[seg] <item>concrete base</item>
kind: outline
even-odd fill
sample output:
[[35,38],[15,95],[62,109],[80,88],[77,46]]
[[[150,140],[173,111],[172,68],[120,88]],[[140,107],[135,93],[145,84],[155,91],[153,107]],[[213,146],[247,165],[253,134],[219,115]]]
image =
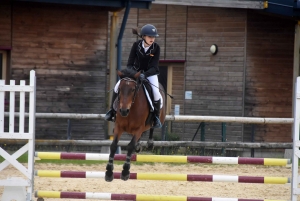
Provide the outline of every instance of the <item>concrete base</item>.
[[1,200],[2,201],[12,201],[10,200],[17,201],[26,201],[26,191],[25,187],[15,186],[5,186],[4,189],[3,194]]
[[293,157],[293,149],[285,149],[284,158],[288,159],[292,159]]
[[[101,153],[108,153],[109,155],[110,151],[110,146],[102,146],[101,149]],[[116,154],[121,154],[121,147],[119,146],[116,152]]]
[[[254,157],[257,158],[283,158],[284,156],[284,150],[277,150],[261,149],[255,149],[254,152]],[[247,150],[246,148],[243,152],[242,151],[240,157],[251,157],[251,149]]]

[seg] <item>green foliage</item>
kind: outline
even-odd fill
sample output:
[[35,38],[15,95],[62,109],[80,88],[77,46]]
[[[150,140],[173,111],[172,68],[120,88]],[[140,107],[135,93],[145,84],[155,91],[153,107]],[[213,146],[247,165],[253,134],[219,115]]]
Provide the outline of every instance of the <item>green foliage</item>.
[[[28,161],[28,154],[27,153],[22,155],[17,159],[18,162],[23,163],[27,163]],[[4,161],[4,159],[1,155],[0,158],[0,163]]]
[[[180,141],[180,136],[178,134],[170,132],[167,132],[165,138],[166,136],[166,141]],[[161,136],[157,135],[154,135],[153,137],[154,141],[161,141]]]

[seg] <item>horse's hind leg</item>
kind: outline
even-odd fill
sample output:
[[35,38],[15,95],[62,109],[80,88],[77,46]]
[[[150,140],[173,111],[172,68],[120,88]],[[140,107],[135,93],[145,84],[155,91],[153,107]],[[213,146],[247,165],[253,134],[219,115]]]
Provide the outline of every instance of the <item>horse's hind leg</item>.
[[[140,141],[141,137],[137,142],[135,146],[135,152],[138,153],[142,151],[142,145]],[[144,131],[143,135],[145,133]]]
[[130,175],[130,166],[131,156],[134,150],[135,150],[136,140],[137,142],[136,137],[137,136],[133,136],[133,137],[130,143],[128,144],[127,149],[127,153],[126,160],[123,166],[122,174],[121,175],[121,179],[125,181],[129,179]]
[[149,149],[153,149],[154,146],[153,137],[154,128],[150,128],[148,141],[147,142],[147,148]]
[[105,180],[109,182],[111,182],[114,178],[113,173],[114,165],[113,167],[114,156],[118,146],[117,143],[118,145],[119,138],[116,136],[115,136],[113,141],[110,147],[110,152],[108,164],[107,163],[106,170],[107,170],[105,174]]

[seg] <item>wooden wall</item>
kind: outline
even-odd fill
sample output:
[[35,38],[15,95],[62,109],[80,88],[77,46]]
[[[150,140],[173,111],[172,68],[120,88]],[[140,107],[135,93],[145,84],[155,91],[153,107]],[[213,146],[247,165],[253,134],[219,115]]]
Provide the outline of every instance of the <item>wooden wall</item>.
[[[132,45],[138,38],[131,33],[131,28],[136,27],[140,28],[145,24],[149,23],[157,26],[160,37],[156,40],[161,46],[161,60],[185,60],[184,65],[173,67],[173,77],[172,94],[178,98],[172,102],[172,111],[175,104],[180,104],[180,114],[187,115],[232,116],[275,117],[291,117],[294,24],[292,20],[262,14],[258,12],[245,9],[213,8],[190,6],[178,6],[154,4],[150,10],[131,9],[124,35],[122,47],[122,68],[126,66],[129,53]],[[34,69],[37,73],[37,112],[98,113],[106,113],[106,77],[108,50],[107,46],[109,22],[107,11],[100,8],[38,4],[24,4],[15,2],[13,7],[8,4],[1,3],[1,7],[0,46],[6,46],[12,44],[11,57],[11,78],[17,80],[24,79],[28,80],[29,70]],[[105,128],[106,122],[95,120],[73,121],[73,137],[77,139],[103,139],[106,133]],[[256,136],[255,141],[269,141],[286,142],[291,141],[290,125],[256,125],[255,130]],[[37,138],[66,138],[67,120],[43,119],[37,119]],[[227,124],[227,141],[251,141],[251,125],[235,124]],[[200,123],[180,123],[172,122],[172,132],[179,134],[182,140],[191,140],[197,128]],[[206,127],[206,141],[221,141],[221,123],[209,123]],[[219,48],[218,54],[214,56],[208,51],[212,44],[217,44]],[[192,91],[192,99],[187,101],[184,97],[184,91]],[[118,13],[121,24],[124,11]]]
[[[247,30],[247,63],[245,78],[245,116],[256,117],[273,117],[292,118],[292,113],[293,66],[294,36],[294,32],[295,22],[288,20],[265,15],[261,15],[254,12],[248,11]],[[278,142],[291,142],[291,125],[256,125],[255,131],[255,141]]]
[[[37,103],[36,112],[41,113],[105,113],[107,50],[107,35],[108,11],[99,8],[45,4],[14,3],[12,9],[12,20],[13,45],[11,53],[11,79],[18,80],[24,79],[28,81],[29,71],[33,69],[36,71],[37,81]],[[105,139],[106,132],[104,122],[99,120],[72,120],[72,139]],[[67,119],[37,119],[36,126],[36,138],[51,139],[67,139]]]
[[10,49],[12,44],[11,35],[12,37],[11,22],[12,18],[11,11],[11,6],[9,2],[3,2],[5,3],[1,3],[0,10],[0,50],[3,49]]
[[[245,53],[245,38],[246,32],[245,28],[246,22],[246,13],[244,10],[215,8],[189,7],[188,11],[187,48],[186,81],[186,91],[192,91],[192,100],[185,100],[185,114],[190,115],[227,116],[242,116],[243,86],[244,57]],[[206,139],[210,141],[221,141],[221,123],[209,123],[206,127]],[[241,124],[227,124],[228,141],[241,141]],[[199,124],[190,123],[186,128],[185,132],[190,133],[194,132]],[[210,53],[209,49],[212,44],[217,44],[219,49],[218,54],[214,56]]]
[[[155,40],[160,44],[162,51],[160,60],[186,60],[181,69],[173,69],[173,89],[179,86],[183,89],[171,92],[180,99],[172,101],[172,112],[174,108],[174,103],[181,104],[180,114],[190,115],[223,116],[283,117],[291,117],[293,53],[294,24],[292,20],[284,19],[274,16],[268,16],[258,12],[245,9],[216,8],[189,6],[181,6],[153,4],[152,9],[148,11],[142,10],[131,10],[123,41],[123,52],[122,64],[125,68],[131,44],[138,39],[131,34],[131,27],[140,27],[148,23],[157,26],[160,37]],[[283,142],[290,141],[290,126],[275,125],[269,126],[255,125],[256,141],[274,141]],[[227,123],[227,141],[251,141],[252,125]],[[172,122],[172,131],[180,135],[182,140],[191,140],[200,122],[196,123],[180,123]],[[206,123],[206,141],[221,141],[221,123]],[[217,44],[219,48],[218,54],[214,56],[210,53],[209,49],[212,44]],[[192,100],[184,100],[184,91],[192,91]],[[124,13],[119,13],[121,19]]]

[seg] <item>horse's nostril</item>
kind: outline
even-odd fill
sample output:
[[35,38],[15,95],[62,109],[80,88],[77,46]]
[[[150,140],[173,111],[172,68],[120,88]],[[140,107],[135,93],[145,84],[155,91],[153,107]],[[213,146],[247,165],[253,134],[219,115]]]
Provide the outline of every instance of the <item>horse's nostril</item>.
[[129,109],[127,109],[127,113],[129,113]]

